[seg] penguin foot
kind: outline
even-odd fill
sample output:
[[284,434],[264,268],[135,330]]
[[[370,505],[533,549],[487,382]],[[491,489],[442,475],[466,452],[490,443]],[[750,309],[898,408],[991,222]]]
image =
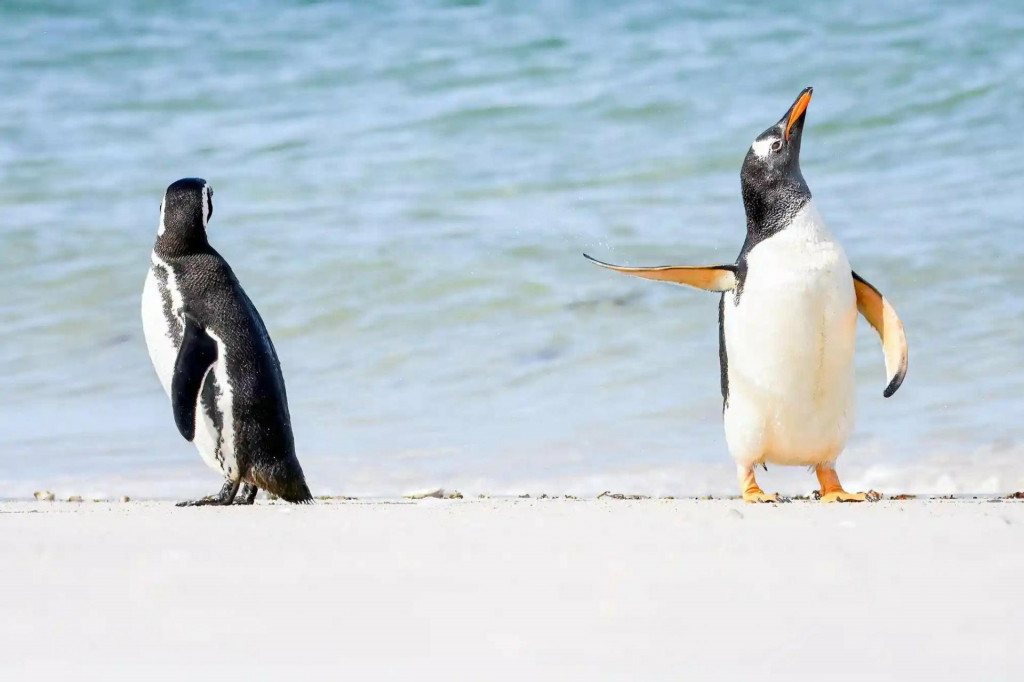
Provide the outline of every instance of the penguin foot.
[[815,499],[828,503],[839,502],[873,502],[881,499],[881,494],[875,491],[852,493],[839,489],[823,494],[819,490],[814,491],[814,495]]
[[175,505],[178,507],[217,506],[222,506],[231,505],[234,500],[240,485],[240,481],[233,481],[227,480],[218,494],[208,496],[195,500],[179,502]]
[[766,494],[759,486],[754,475],[753,467],[746,467],[740,466],[738,469],[738,476],[743,499],[746,503],[775,503],[789,501],[776,494]]
[[233,502],[234,505],[253,505],[259,489],[255,486],[247,482],[242,484],[241,489]]
[[781,498],[777,493],[768,494],[759,489],[752,491],[743,491],[743,500],[747,503],[776,503],[789,501],[784,498]]
[[846,492],[843,488],[833,466],[829,465],[818,465],[815,469],[821,488],[813,492],[815,499],[828,503],[837,502],[852,502],[877,501],[881,498],[881,494],[875,491],[852,493]]
[[232,505],[232,502],[225,502],[217,495],[211,495],[195,500],[189,500],[176,503],[177,508],[178,507],[218,506]]

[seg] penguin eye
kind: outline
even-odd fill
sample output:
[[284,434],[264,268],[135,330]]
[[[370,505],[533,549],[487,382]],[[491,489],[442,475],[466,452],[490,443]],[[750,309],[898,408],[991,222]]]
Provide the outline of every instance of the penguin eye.
[[782,144],[781,140],[777,140],[772,143],[770,147],[771,151],[775,152],[779,152],[782,148]]

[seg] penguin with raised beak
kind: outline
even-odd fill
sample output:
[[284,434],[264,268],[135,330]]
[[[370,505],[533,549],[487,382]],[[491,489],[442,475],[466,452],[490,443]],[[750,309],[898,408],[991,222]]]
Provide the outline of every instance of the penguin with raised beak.
[[851,502],[877,499],[878,493],[848,493],[842,487],[834,466],[851,432],[855,410],[855,335],[858,310],[881,336],[887,375],[886,398],[894,394],[906,376],[908,355],[905,333],[895,310],[877,289],[853,271],[845,253],[816,208],[799,164],[802,135],[812,87],[804,89],[782,118],[754,139],[740,171],[748,235],[734,264],[707,266],[624,267],[587,259],[618,272],[722,293],[719,309],[720,368],[726,441],[736,463],[743,499],[749,502],[776,502],[779,496],[764,493],[755,479],[754,466],[767,463],[813,467],[818,477],[820,500]]

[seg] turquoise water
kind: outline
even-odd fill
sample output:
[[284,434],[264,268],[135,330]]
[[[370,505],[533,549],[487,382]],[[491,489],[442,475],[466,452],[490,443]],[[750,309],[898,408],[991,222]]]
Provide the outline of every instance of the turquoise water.
[[[745,235],[737,171],[752,138],[780,117],[803,86],[814,85],[801,162],[818,206],[846,247],[855,268],[893,300],[906,326],[912,350],[908,379],[894,398],[883,401],[884,371],[877,339],[860,325],[858,426],[840,465],[856,483],[956,492],[1024,487],[1024,296],[1022,192],[1024,188],[1024,12],[1018,2],[912,3],[864,11],[841,4],[769,3],[399,3],[359,7],[309,3],[5,2],[0,12],[0,496],[24,496],[41,487],[71,492],[170,496],[216,489],[216,477],[177,433],[142,339],[139,302],[164,187],[181,176],[205,176],[217,191],[210,240],[230,261],[266,320],[284,365],[300,457],[314,493],[389,494],[433,484],[492,492],[598,492],[609,487],[651,493],[731,492],[735,483],[720,424],[716,296],[613,275],[586,264],[579,252],[629,264],[732,262]],[[771,471],[766,485],[803,493],[814,486],[804,471]]]

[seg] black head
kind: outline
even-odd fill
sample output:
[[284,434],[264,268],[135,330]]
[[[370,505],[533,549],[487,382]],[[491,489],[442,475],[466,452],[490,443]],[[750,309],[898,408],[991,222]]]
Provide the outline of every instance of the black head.
[[742,192],[746,211],[748,231],[771,233],[785,226],[796,212],[810,200],[811,194],[800,170],[799,158],[806,111],[813,89],[809,87],[801,92],[799,96],[779,121],[758,136],[745,157],[741,171]]
[[213,213],[213,190],[203,178],[185,178],[175,182],[168,187],[160,206],[160,222],[158,231],[157,246],[167,252],[188,252],[203,248],[207,245],[206,226]]

